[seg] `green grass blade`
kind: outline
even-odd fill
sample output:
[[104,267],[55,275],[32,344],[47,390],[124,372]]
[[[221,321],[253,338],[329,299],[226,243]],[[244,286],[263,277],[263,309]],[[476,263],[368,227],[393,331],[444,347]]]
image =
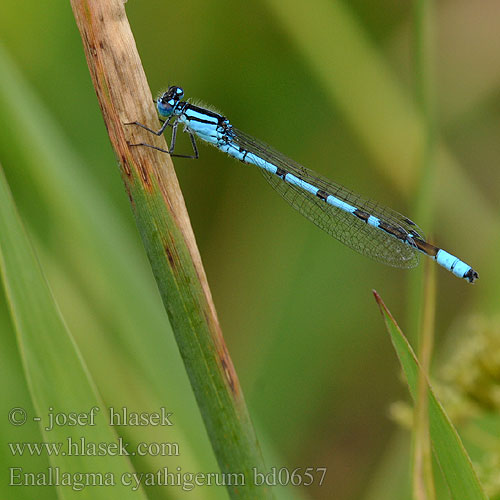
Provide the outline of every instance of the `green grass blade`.
[[[187,471],[217,471],[217,464],[209,443],[162,304],[139,239],[123,222],[124,217],[108,190],[74,151],[51,112],[46,108],[5,51],[0,48],[0,119],[5,126],[0,137],[0,156],[5,159],[5,171],[15,198],[57,302],[100,393],[108,406],[125,407],[132,411],[157,411],[162,405],[175,412],[177,425],[169,428],[169,442],[179,443],[181,455],[172,457],[150,456],[132,457],[135,469],[153,471],[166,466]],[[131,442],[161,442],[164,438],[162,427],[142,426],[127,426],[118,428],[119,437]],[[2,365],[6,375],[4,382],[14,383],[14,374],[23,370],[18,356],[11,359],[9,365]],[[18,392],[3,391],[5,407],[9,408],[19,401],[19,392],[26,392],[25,400],[29,398],[25,384],[17,387]],[[204,499],[220,498],[224,492],[222,487],[203,489]],[[32,470],[44,469],[25,458]],[[125,217],[130,218],[129,207],[124,203]],[[0,323],[0,331],[6,335],[8,330]],[[9,437],[13,429],[9,426],[4,436]],[[110,148],[102,153],[112,158]],[[166,491],[161,485],[156,490]]]
[[[0,169],[0,269],[13,323],[15,328],[24,368],[36,415],[29,415],[25,425],[34,425],[33,416],[41,417],[41,427],[44,441],[68,444],[68,438],[79,444],[82,437],[89,443],[116,443],[117,436],[108,425],[103,405],[93,383],[55,302],[18,215],[4,176]],[[121,473],[134,471],[126,456],[111,456],[105,457],[60,455],[49,457],[52,468],[42,473],[48,478],[49,473],[88,473],[107,470],[117,483],[112,495],[107,489],[101,487],[84,489],[82,493],[70,487],[61,487],[58,492],[59,498],[128,498],[135,497],[145,498],[141,492],[133,493],[131,489],[120,484]],[[93,407],[100,408],[96,415],[96,425],[55,426],[51,429],[49,414],[53,408],[53,413],[88,413]],[[13,481],[22,481],[22,476]]]
[[[486,496],[482,489],[467,453],[456,431],[438,400],[429,383],[429,426],[433,449],[454,500],[487,500]],[[387,308],[378,294],[374,292],[375,298],[381,310],[388,331],[406,377],[412,398],[417,398],[419,367],[418,361],[410,345]]]
[[[26,382],[25,374],[22,364],[14,330],[5,298],[3,288],[0,284],[0,337],[1,341],[0,358],[0,392],[2,396],[0,400],[0,413],[7,416],[13,407],[20,407],[26,410],[31,415],[35,414],[31,397]],[[3,446],[8,447],[7,443],[19,441],[30,442],[39,442],[43,439],[39,426],[11,426],[5,418],[4,426],[1,430],[3,438]],[[8,474],[10,467],[23,467],[31,471],[47,470],[50,464],[47,456],[35,456],[15,457],[4,452],[0,457],[0,467]],[[16,500],[31,500],[36,492],[36,500],[57,500],[55,488],[49,488],[16,487]],[[12,498],[13,487],[9,485],[8,479],[0,482],[0,498]]]

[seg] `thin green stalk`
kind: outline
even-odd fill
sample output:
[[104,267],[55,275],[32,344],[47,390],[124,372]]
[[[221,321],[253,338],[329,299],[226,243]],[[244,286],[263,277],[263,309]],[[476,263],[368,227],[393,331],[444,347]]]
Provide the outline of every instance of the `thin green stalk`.
[[269,488],[253,485],[252,469],[265,470],[264,462],[233,365],[226,348],[182,195],[169,157],[149,148],[132,147],[128,144],[145,142],[166,149],[164,137],[154,137],[138,127],[124,126],[127,122],[139,121],[154,129],[159,126],[151,95],[125,12],[123,0],[72,0],[71,4],[82,39],[89,68],[112,145],[118,158],[122,176],[153,272],[210,439],[221,470],[232,484],[227,485],[231,498],[273,498]]
[[[435,278],[435,269],[430,267],[428,261],[424,267],[425,279],[422,272],[414,274],[410,282],[410,290],[411,324],[415,326],[419,341],[419,358],[422,368],[419,372],[418,389],[415,407],[415,422],[413,438],[413,496],[415,500],[435,500],[435,492],[432,468],[432,457],[429,432],[427,376],[430,369],[433,345],[436,289]],[[422,117],[423,129],[423,145],[419,161],[420,180],[416,194],[416,205],[415,210],[416,218],[425,228],[431,229],[434,194],[433,190],[436,180],[436,144],[437,146],[434,89],[434,17],[432,0],[416,0],[414,4],[415,62],[415,94],[417,106]]]
[[432,467],[432,455],[429,431],[428,376],[430,369],[434,339],[436,291],[436,267],[428,258],[425,263],[425,276],[421,325],[419,352],[419,360],[421,367],[418,373],[418,388],[415,406],[414,417],[413,450],[413,495],[416,500],[435,500],[435,491]]
[[434,68],[435,64],[434,49],[435,44],[434,27],[434,6],[432,0],[416,0],[414,16],[415,38],[415,95],[417,105],[422,117],[424,129],[424,141],[421,158],[419,160],[420,183],[419,184],[416,208],[420,223],[428,227],[432,223],[433,201],[433,187],[435,183],[436,161],[437,127],[435,108],[435,97],[434,93],[435,85]]
[[[434,84],[434,54],[433,9],[432,0],[415,0],[414,7],[414,37],[415,83],[415,97],[417,108],[421,117],[423,128],[422,146],[419,157],[414,160],[418,163],[419,181],[415,196],[414,220],[418,220],[420,226],[425,228],[429,236],[431,231],[432,215],[434,204],[434,187],[436,183],[437,151],[437,129],[435,113]],[[420,331],[420,318],[423,302],[423,276],[421,272],[412,274],[409,282],[410,324],[415,326],[410,331],[416,333]]]

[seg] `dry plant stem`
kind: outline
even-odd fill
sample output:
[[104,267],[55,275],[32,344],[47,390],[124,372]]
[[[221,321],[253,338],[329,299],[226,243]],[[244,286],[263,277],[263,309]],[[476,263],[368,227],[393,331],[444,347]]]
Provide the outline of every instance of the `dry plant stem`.
[[245,473],[247,486],[236,485],[227,487],[231,498],[273,498],[269,488],[255,487],[251,481],[253,468],[265,471],[261,452],[247,410],[236,374],[225,345],[202,264],[179,185],[169,156],[145,147],[129,147],[128,143],[148,143],[166,149],[164,138],[154,136],[137,127],[123,125],[128,122],[139,121],[154,129],[160,128],[148,85],[126,16],[123,0],[70,0],[81,36],[89,69],[112,145],[119,161],[122,176],[147,253],[201,412],[222,473]]

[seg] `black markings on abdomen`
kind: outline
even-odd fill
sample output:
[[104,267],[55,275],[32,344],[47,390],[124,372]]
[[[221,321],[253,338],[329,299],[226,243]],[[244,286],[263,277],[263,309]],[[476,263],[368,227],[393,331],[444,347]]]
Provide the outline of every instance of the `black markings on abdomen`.
[[325,191],[319,190],[318,190],[316,194],[317,197],[326,202],[329,195]]
[[381,220],[380,219],[378,227],[386,232],[391,235],[405,242],[407,242],[407,238],[408,234],[405,230],[401,229],[402,228],[395,227]]
[[286,170],[279,167],[277,167],[276,175],[281,178],[284,179],[288,172]]
[[353,212],[352,212],[355,216],[367,223],[370,216],[370,214],[359,209],[357,209]]

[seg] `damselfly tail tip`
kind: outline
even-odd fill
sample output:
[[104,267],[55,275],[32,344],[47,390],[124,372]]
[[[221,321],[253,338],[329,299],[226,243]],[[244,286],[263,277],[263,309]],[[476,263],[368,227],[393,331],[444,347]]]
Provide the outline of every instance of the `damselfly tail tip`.
[[475,280],[479,279],[479,275],[478,274],[474,269],[470,268],[464,276],[464,278],[468,280],[470,284],[475,282]]

